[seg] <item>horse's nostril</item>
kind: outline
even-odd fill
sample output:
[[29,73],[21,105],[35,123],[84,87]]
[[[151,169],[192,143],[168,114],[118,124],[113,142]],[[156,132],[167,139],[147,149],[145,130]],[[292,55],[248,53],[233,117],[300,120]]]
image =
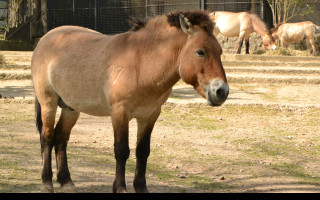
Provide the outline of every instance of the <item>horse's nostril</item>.
[[218,98],[221,99],[226,99],[228,95],[229,91],[227,91],[223,88],[219,88],[216,92]]

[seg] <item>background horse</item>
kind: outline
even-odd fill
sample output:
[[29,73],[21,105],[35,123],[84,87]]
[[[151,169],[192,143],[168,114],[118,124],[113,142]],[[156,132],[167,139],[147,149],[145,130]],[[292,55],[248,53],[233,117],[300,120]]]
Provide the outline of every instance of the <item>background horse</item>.
[[[145,23],[138,21],[132,30],[125,33],[109,36],[85,28],[70,26],[63,26],[50,31],[40,40],[33,54],[32,61],[32,76],[36,97],[37,128],[40,133],[41,150],[43,158],[42,179],[42,192],[53,192],[51,158],[52,150],[54,146],[57,165],[57,179],[63,190],[73,190],[74,184],[71,179],[68,167],[66,150],[71,130],[75,124],[81,112],[97,116],[111,116],[114,135],[114,150],[116,162],[116,173],[113,185],[113,192],[126,192],[125,173],[125,165],[130,153],[128,142],[129,121],[136,117],[138,126],[136,153],[136,169],[133,184],[136,192],[148,192],[145,176],[147,161],[150,151],[150,137],[155,123],[160,114],[161,108],[170,95],[173,85],[181,79],[187,84],[191,84],[200,95],[207,99],[208,104],[212,106],[218,106],[225,102],[229,93],[229,88],[221,60],[222,49],[213,34],[213,24],[207,12],[195,11],[182,13],[176,12],[154,18]],[[62,108],[60,117],[55,127],[55,117],[58,106]]]
[[[273,51],[276,47],[275,42],[271,34],[266,25],[257,15],[246,12],[240,12],[238,13],[222,11],[219,11],[210,13],[210,17],[212,21],[216,23],[214,30],[215,37],[220,33],[224,36],[229,37],[234,37],[239,36],[239,46],[237,52],[239,55],[241,52],[241,48],[245,39],[246,49],[246,54],[249,54],[249,40],[251,33],[255,32],[259,34],[263,39],[263,47],[262,45],[263,50],[272,49]],[[268,39],[268,43],[264,42]],[[271,42],[270,44],[269,39]]]
[[320,27],[314,24],[313,22],[309,21],[303,21],[305,22],[291,23],[281,23],[277,24],[275,28],[271,29],[272,33],[272,37],[273,36],[275,40],[280,40],[281,42],[281,47],[287,47],[289,42],[290,43],[297,43],[301,41],[306,37],[306,41],[308,49],[312,49],[313,56],[314,55],[316,55],[317,49],[316,44],[314,40],[315,34],[316,32],[320,31]]

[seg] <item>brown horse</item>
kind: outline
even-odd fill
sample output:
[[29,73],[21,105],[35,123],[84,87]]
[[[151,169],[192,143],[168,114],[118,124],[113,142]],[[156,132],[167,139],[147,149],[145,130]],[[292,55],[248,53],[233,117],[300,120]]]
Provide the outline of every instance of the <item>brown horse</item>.
[[[52,177],[51,153],[54,146],[57,165],[57,179],[63,188],[73,190],[74,186],[68,169],[66,148],[71,131],[81,112],[97,116],[111,116],[114,135],[114,150],[116,162],[116,172],[113,187],[113,192],[126,192],[125,173],[125,165],[130,153],[128,143],[128,124],[131,119],[136,118],[138,126],[136,154],[136,169],[133,184],[136,192],[148,192],[145,176],[147,161],[150,151],[150,137],[155,123],[161,111],[161,107],[168,98],[175,83],[181,79],[187,84],[191,84],[200,95],[207,99],[208,104],[212,106],[218,106],[225,102],[229,92],[229,88],[221,60],[222,49],[212,33],[214,27],[207,12],[199,11],[190,11],[186,12],[176,12],[150,19],[146,23],[138,22],[133,29],[125,33],[109,36],[84,28],[72,26],[59,27],[49,32],[41,39],[33,53],[32,62],[32,75],[36,98],[37,127],[39,131],[43,157],[42,180],[42,192],[53,192]],[[62,109],[60,118],[54,128],[56,111],[59,105]]]
[[272,33],[272,37],[273,36],[275,40],[280,40],[281,42],[281,47],[287,47],[289,42],[290,43],[297,43],[301,41],[306,37],[306,41],[308,49],[312,49],[313,56],[314,55],[316,55],[317,49],[315,41],[314,42],[315,33],[320,31],[320,27],[314,24],[313,22],[309,21],[303,21],[305,22],[291,23],[280,23],[275,26],[275,28],[271,29]]
[[[230,37],[234,37],[238,36],[240,41],[239,42],[239,46],[237,52],[240,55],[241,51],[244,39],[245,40],[246,50],[246,54],[249,54],[249,40],[251,33],[255,32],[259,34],[263,38],[263,42],[262,46],[263,50],[271,49],[273,50],[276,48],[275,41],[271,35],[271,33],[268,29],[266,25],[257,15],[246,12],[240,12],[238,13],[222,11],[218,11],[210,13],[210,17],[212,21],[216,23],[214,30],[214,35],[217,36],[220,32],[223,36]],[[264,42],[268,39],[268,43]],[[269,39],[271,42],[270,44]]]

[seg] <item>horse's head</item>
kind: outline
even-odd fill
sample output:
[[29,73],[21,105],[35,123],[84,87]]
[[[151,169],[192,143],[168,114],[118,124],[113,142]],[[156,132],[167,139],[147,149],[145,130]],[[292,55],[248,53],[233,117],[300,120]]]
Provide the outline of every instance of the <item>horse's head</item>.
[[262,49],[265,50],[274,50],[276,49],[276,45],[274,37],[270,34],[266,34],[263,38],[262,45]]
[[221,59],[222,50],[217,40],[212,33],[213,25],[208,16],[206,28],[202,23],[196,23],[192,16],[184,15],[180,14],[179,17],[180,26],[184,33],[188,35],[187,40],[181,51],[180,57],[179,73],[182,80],[188,84],[191,84],[200,95],[207,99],[208,104],[212,106],[219,106],[225,102],[229,93],[229,88]]

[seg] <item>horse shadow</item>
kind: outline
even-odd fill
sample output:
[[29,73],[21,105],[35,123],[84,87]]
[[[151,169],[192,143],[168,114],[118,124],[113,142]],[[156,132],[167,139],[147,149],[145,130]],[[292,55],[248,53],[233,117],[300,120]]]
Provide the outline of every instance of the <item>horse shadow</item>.
[[10,98],[23,97],[21,98],[27,97],[34,96],[34,90],[33,86],[7,86],[5,87],[0,87],[0,94],[1,98]]
[[[184,86],[186,87],[173,88],[173,89],[169,97],[170,98],[174,98],[186,100],[198,99],[202,99],[205,101],[203,97],[202,97],[190,86]],[[251,100],[249,99],[243,98],[235,96],[233,96],[240,93],[244,93],[246,92],[236,89],[234,89],[230,88],[230,92],[228,98],[228,99],[233,100]]]

